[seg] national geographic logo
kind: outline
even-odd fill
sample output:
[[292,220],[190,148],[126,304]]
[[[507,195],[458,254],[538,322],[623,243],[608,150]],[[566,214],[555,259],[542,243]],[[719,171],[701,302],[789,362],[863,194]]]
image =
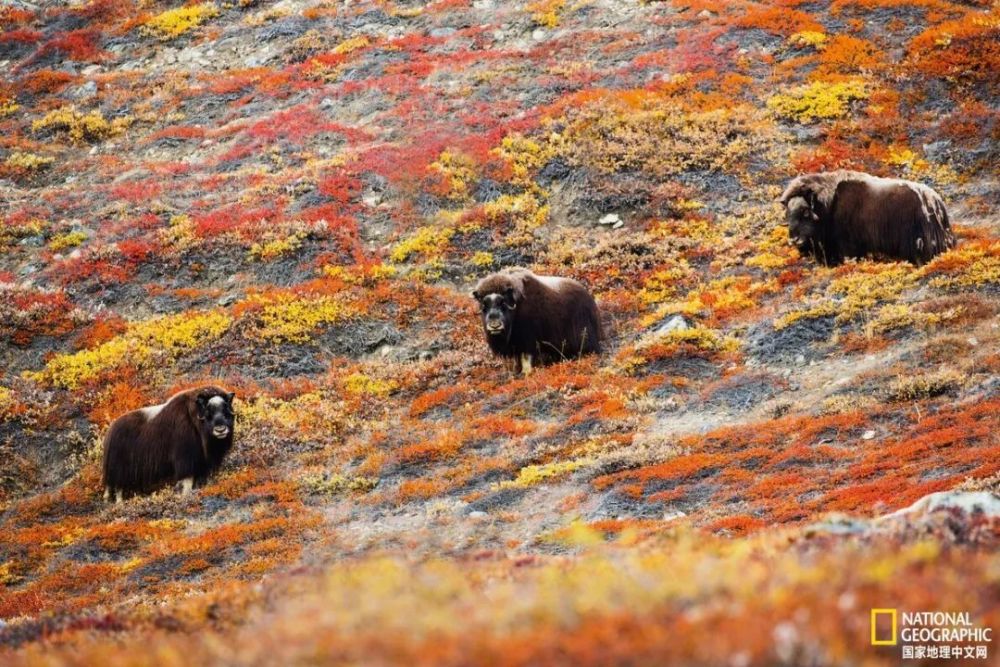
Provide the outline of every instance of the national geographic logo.
[[992,639],[992,628],[975,625],[968,612],[943,612],[939,611],[901,612],[893,608],[871,608],[870,613],[870,641],[872,646],[901,646],[900,657],[905,660],[964,659],[987,660]]

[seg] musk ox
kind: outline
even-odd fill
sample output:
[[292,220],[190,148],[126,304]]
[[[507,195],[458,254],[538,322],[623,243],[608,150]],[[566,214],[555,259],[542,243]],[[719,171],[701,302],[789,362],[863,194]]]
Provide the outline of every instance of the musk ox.
[[149,493],[168,484],[182,482],[184,495],[188,494],[196,482],[201,483],[219,467],[232,445],[234,421],[233,402],[234,394],[215,386],[204,386],[178,393],[163,404],[138,409],[118,417],[111,425],[104,439],[103,478],[106,498],[121,501],[123,497]]
[[929,186],[907,180],[882,178],[859,172],[840,170],[799,176],[791,181],[778,201],[785,206],[790,240],[804,254],[810,254],[826,265],[839,265],[846,258],[861,258],[871,254],[904,260],[920,265],[955,245],[946,208],[940,196]]
[[472,293],[480,306],[483,327],[487,342],[494,354],[513,361],[514,372],[530,373],[533,365],[552,363],[586,354],[600,352],[602,332],[599,310],[591,294],[577,281],[567,278],[536,275],[527,269],[511,269],[487,276],[480,281]]

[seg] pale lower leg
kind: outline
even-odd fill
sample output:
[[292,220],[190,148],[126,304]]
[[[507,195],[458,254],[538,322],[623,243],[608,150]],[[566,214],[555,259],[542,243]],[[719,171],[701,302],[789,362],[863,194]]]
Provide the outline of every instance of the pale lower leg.
[[116,490],[115,495],[115,500],[116,504],[119,504],[123,502],[123,492],[120,490]]
[[532,371],[532,358],[530,354],[521,354],[521,370],[525,376],[529,375]]
[[182,487],[181,494],[183,496],[188,496],[192,492],[194,481],[191,477],[181,480]]

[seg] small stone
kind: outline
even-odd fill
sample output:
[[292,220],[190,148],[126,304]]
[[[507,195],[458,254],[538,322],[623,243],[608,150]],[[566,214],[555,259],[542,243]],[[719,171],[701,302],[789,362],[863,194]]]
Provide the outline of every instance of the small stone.
[[682,315],[675,315],[654,331],[658,335],[664,335],[674,331],[681,331],[689,329],[690,326]]
[[619,229],[624,226],[624,222],[621,221],[617,221],[612,227],[612,229]]
[[599,219],[598,224],[603,225],[616,225],[622,221],[619,215],[614,213],[610,213],[603,216]]
[[940,161],[947,156],[946,155],[952,143],[950,140],[943,140],[930,143],[923,144],[922,148],[926,157],[934,161]]
[[231,305],[236,302],[237,298],[235,294],[227,294],[220,297],[217,301],[217,305],[225,307]]
[[970,346],[976,347],[979,343],[978,339],[975,337],[969,337],[967,340]]
[[489,515],[485,512],[480,510],[476,510],[471,512],[468,514],[469,518],[479,520],[484,519]]
[[866,430],[862,435],[862,440],[870,440],[874,439],[876,435],[876,431],[872,430]]
[[532,33],[532,38],[536,41],[542,41],[546,38],[547,34],[545,30],[541,28],[536,28]]
[[805,364],[806,360],[806,359],[805,355],[800,353],[801,354],[796,355],[795,359],[795,363],[799,365],[801,365]]

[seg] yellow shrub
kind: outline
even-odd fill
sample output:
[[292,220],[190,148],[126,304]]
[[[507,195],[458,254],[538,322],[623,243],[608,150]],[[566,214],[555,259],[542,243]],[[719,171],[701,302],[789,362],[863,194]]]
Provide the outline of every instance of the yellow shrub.
[[333,48],[333,53],[338,54],[346,54],[365,47],[370,44],[370,40],[364,35],[353,37],[342,42]]
[[194,246],[199,242],[196,234],[194,222],[185,214],[179,214],[171,217],[169,221],[169,227],[160,231],[160,235],[163,241],[178,251],[183,251],[189,249]]
[[32,131],[37,133],[43,131],[65,132],[75,143],[100,141],[122,133],[132,122],[132,118],[126,117],[116,118],[108,122],[98,110],[85,113],[80,112],[73,106],[67,106],[51,111],[42,118],[32,123]]
[[940,315],[915,311],[907,304],[886,304],[880,308],[875,317],[865,327],[865,332],[868,337],[910,327],[926,327],[937,323],[943,319]]
[[399,263],[407,260],[413,255],[422,255],[426,257],[436,257],[443,253],[455,232],[453,228],[426,226],[417,230],[413,235],[397,244],[390,254],[390,259],[394,262]]
[[459,153],[448,151],[443,151],[436,160],[428,167],[441,175],[444,179],[448,190],[443,194],[450,199],[467,199],[470,195],[470,186],[476,179],[475,163],[469,158]]
[[518,488],[526,488],[536,485],[545,480],[566,475],[591,464],[593,460],[586,458],[569,460],[539,465],[530,465],[521,469],[515,479],[503,481],[497,484],[497,489]]
[[295,251],[302,245],[302,241],[306,238],[307,233],[303,232],[296,232],[284,238],[280,238],[253,244],[249,251],[249,256],[252,258],[267,260]]
[[198,4],[179,7],[165,11],[149,19],[143,27],[143,32],[148,35],[153,36],[165,41],[175,38],[198,26],[206,20],[218,15],[219,11],[214,3],[206,2]]
[[13,151],[6,159],[4,163],[7,167],[29,171],[34,171],[50,165],[54,162],[54,158],[42,156],[32,153]]
[[384,398],[397,389],[399,385],[395,380],[386,380],[370,377],[361,373],[353,373],[344,379],[345,390],[350,394],[357,396],[362,395],[370,395]]
[[484,209],[487,219],[494,223],[507,223],[511,228],[505,241],[510,245],[523,245],[531,242],[533,231],[547,223],[550,210],[548,204],[543,204],[539,197],[534,192],[526,192],[516,195],[503,195],[485,205]]
[[42,371],[25,373],[28,378],[47,382],[55,386],[73,389],[126,362],[141,366],[149,364],[163,357],[171,358],[215,340],[228,330],[232,319],[224,313],[208,311],[171,315],[131,324],[126,332],[93,348],[69,354],[58,354],[50,360]]
[[593,104],[568,114],[567,125],[561,136],[558,148],[570,163],[607,173],[630,172],[644,172],[656,178],[665,179],[690,170],[718,170],[731,173],[736,172],[750,155],[765,149],[771,129],[758,111],[745,105],[707,111],[682,111],[672,97],[635,108],[606,103]]
[[526,5],[525,9],[530,12],[532,20],[538,25],[550,28],[554,28],[558,26],[560,13],[564,10],[565,0],[539,0]]
[[17,240],[28,237],[41,235],[45,230],[48,222],[38,219],[33,219],[22,225],[11,225],[0,219],[0,246],[6,245]]
[[14,393],[8,388],[0,386],[0,422],[9,417],[17,403]]
[[519,134],[505,136],[499,147],[493,149],[493,153],[505,159],[511,168],[511,183],[529,188],[537,187],[531,175],[546,164],[556,152],[552,142],[548,141],[540,143],[534,140]]
[[11,98],[0,97],[0,118],[13,114],[21,107]]
[[897,263],[893,264],[868,262],[853,265],[853,271],[831,281],[821,302],[814,307],[791,312],[777,319],[774,326],[779,330],[803,319],[813,319],[832,315],[836,315],[839,322],[846,322],[870,311],[880,303],[897,300],[906,288],[914,284],[918,276],[909,265]]
[[794,33],[788,37],[788,42],[794,46],[801,47],[811,46],[821,51],[825,46],[828,39],[827,35],[823,32],[806,30]]
[[87,234],[82,231],[74,231],[53,237],[49,242],[48,246],[52,251],[57,252],[66,249],[78,246],[87,239]]
[[255,328],[248,334],[257,339],[274,342],[306,342],[320,326],[333,323],[344,319],[350,315],[350,310],[331,296],[314,296],[302,297],[291,294],[250,296],[243,304],[259,306],[248,316]]
[[338,473],[330,475],[310,475],[299,480],[299,487],[305,492],[331,496],[338,495],[348,492],[366,492],[375,488],[379,482],[377,478],[365,476],[348,476]]
[[471,263],[476,266],[481,268],[493,265],[495,261],[493,254],[488,252],[478,251],[473,254],[471,259]]
[[678,284],[691,276],[692,271],[686,260],[680,258],[674,265],[658,270],[646,278],[639,293],[641,301],[648,305],[664,302],[675,297],[678,292]]
[[778,115],[804,123],[818,120],[842,117],[848,113],[850,101],[866,99],[868,95],[867,88],[863,81],[859,79],[834,83],[823,81],[817,81],[807,85],[794,88],[784,93],[773,96],[767,100],[767,107]]
[[396,267],[380,263],[371,265],[346,267],[333,265],[326,265],[322,268],[322,272],[325,276],[342,280],[346,283],[353,285],[370,285],[392,277],[397,273]]

